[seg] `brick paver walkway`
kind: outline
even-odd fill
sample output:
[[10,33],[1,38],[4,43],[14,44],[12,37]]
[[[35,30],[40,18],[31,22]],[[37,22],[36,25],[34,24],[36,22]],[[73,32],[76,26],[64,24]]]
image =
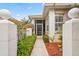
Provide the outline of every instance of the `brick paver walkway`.
[[32,56],[48,56],[48,54],[45,46],[43,41],[42,37],[37,37],[34,47],[32,51],[31,57]]

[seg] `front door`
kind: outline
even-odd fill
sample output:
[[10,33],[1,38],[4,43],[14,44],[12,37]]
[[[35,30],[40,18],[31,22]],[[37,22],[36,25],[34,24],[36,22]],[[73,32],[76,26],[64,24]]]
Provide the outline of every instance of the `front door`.
[[39,36],[43,35],[43,25],[41,24],[37,24],[36,27],[36,32],[37,36]]

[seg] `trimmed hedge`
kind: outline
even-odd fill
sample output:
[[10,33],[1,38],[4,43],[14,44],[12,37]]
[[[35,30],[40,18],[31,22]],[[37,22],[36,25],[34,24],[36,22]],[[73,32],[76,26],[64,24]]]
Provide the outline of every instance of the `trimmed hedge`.
[[45,43],[48,43],[49,41],[49,37],[47,35],[43,35],[43,39]]
[[35,42],[36,40],[36,36],[34,35],[25,37],[22,39],[18,41],[18,46],[17,55],[20,56],[27,56],[31,55],[32,50]]

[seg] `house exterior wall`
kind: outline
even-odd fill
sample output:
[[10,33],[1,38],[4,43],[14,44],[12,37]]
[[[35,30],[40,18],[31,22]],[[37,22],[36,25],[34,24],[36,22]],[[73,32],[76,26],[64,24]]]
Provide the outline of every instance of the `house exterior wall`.
[[[41,15],[43,20],[45,20],[45,26],[42,27],[45,27],[45,35],[46,33],[49,37],[49,39],[53,39],[55,35],[56,32],[59,32],[57,31],[56,30],[56,24],[57,26],[56,22],[56,18],[55,20],[56,16],[56,15],[63,16],[63,20],[62,24],[58,24],[61,25],[66,21],[69,19],[67,15],[68,12],[70,8],[71,7],[67,8],[67,6],[59,7],[61,6],[56,7],[58,6],[54,7],[52,6],[51,8],[45,7],[45,11],[44,9],[45,13],[44,11],[43,16]],[[34,32],[36,35],[36,24],[35,20],[41,20],[40,16],[39,18],[38,15],[32,17],[35,18],[31,20],[34,20],[32,22],[34,26]],[[61,28],[57,29],[59,30]],[[62,17],[61,16],[61,18],[62,18]],[[59,22],[60,22],[60,21],[59,20]],[[44,30],[44,29],[43,28],[43,30]]]
[[[53,10],[49,10],[49,12],[45,19],[45,32],[49,37],[49,42],[51,38],[52,40],[54,37],[55,32],[56,34],[55,25],[55,21],[56,19],[55,18],[56,14],[61,15],[63,15],[63,23],[69,19],[67,15],[68,10],[62,9],[57,10],[55,9],[51,9]],[[48,26],[48,31],[47,28],[47,24]]]
[[62,21],[65,22],[67,21],[71,18],[69,18],[67,13],[69,12],[67,11],[66,11],[63,17],[64,20]]
[[26,31],[26,36],[32,36],[32,28],[27,28]]

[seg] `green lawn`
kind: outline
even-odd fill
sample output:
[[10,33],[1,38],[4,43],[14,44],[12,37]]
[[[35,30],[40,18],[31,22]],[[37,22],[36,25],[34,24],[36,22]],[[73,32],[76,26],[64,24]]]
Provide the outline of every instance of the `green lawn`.
[[33,34],[32,36],[28,36],[18,41],[18,46],[17,55],[20,56],[27,56],[31,55],[32,50],[35,42],[36,40],[36,36]]

